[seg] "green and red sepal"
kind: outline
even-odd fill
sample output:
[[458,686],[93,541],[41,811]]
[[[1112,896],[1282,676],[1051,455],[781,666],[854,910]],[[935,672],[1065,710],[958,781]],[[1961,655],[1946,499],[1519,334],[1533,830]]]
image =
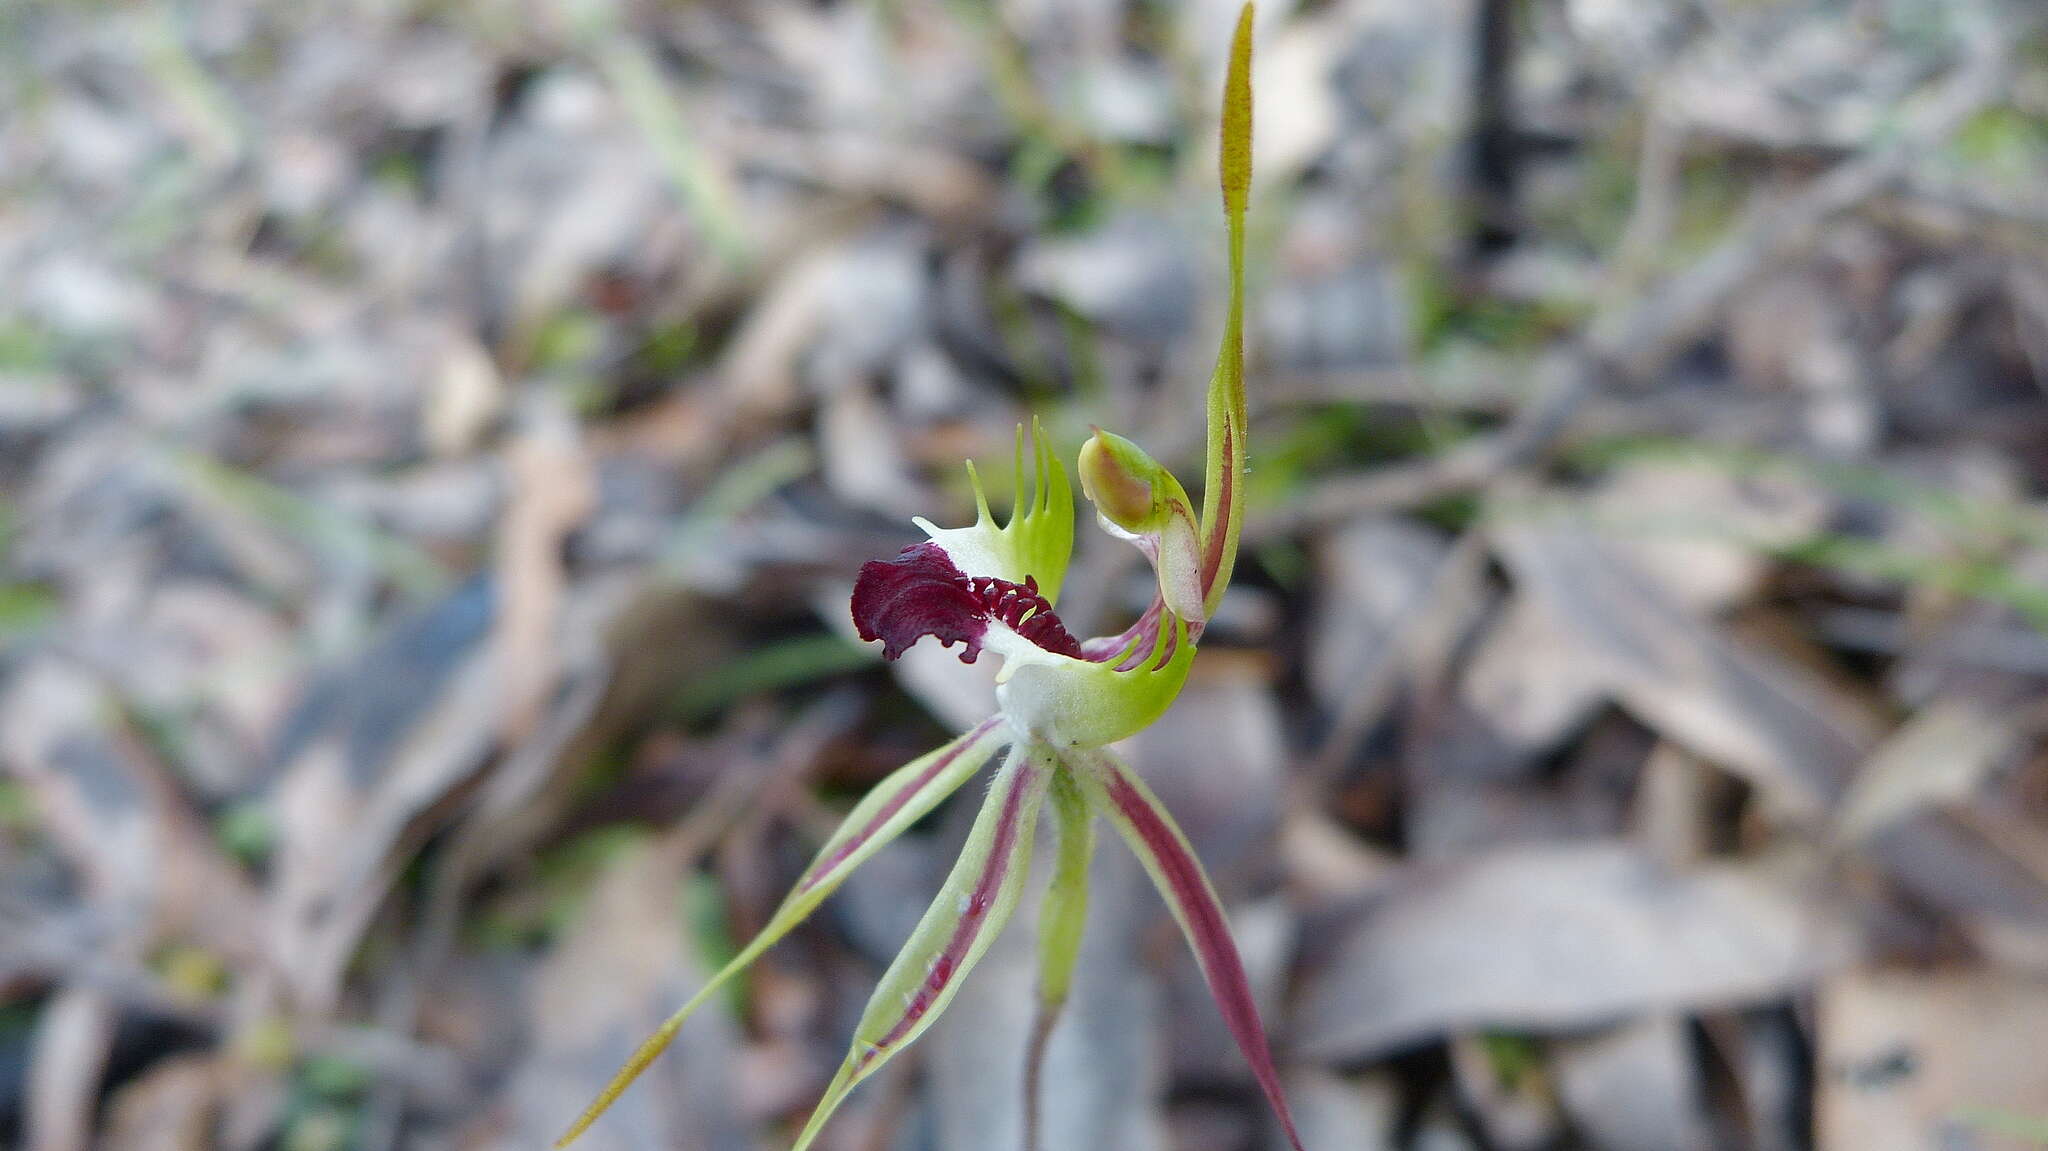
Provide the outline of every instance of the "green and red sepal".
[[1302,1144],[1283,1092],[1251,989],[1222,905],[1197,857],[1174,820],[1137,774],[1105,750],[1071,763],[1092,808],[1109,819],[1133,850],[1169,908],[1193,950],[1212,997],[1295,1151],[1302,1151]]

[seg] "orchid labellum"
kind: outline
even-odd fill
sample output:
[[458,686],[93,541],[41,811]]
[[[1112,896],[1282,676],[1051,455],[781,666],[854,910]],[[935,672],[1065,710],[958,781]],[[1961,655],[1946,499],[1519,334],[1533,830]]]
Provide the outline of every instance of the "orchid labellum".
[[[1039,1022],[1027,1066],[1026,1094],[1034,1095],[1046,1038],[1062,1006],[1079,950],[1094,822],[1105,817],[1137,854],[1186,935],[1227,1024],[1297,1151],[1300,1146],[1223,908],[1183,834],[1143,781],[1107,747],[1155,722],[1181,691],[1206,624],[1230,579],[1242,521],[1246,425],[1243,350],[1245,216],[1251,165],[1250,4],[1245,5],[1232,40],[1222,119],[1221,180],[1228,235],[1229,298],[1225,333],[1207,398],[1208,448],[1203,501],[1198,515],[1181,483],[1133,442],[1098,430],[1078,454],[1082,487],[1104,529],[1140,548],[1157,574],[1157,592],[1149,609],[1122,634],[1085,640],[1072,635],[1054,612],[1072,546],[1074,505],[1066,474],[1035,424],[1029,447],[1034,482],[1024,491],[1024,430],[1017,432],[1018,499],[1006,525],[998,526],[970,464],[979,515],[971,526],[946,530],[918,520],[930,539],[861,569],[850,604],[857,631],[892,660],[925,635],[954,646],[966,663],[988,650],[1000,657],[997,713],[946,745],[897,770],[863,799],[826,843],[761,933],[645,1043],[558,1144],[578,1136],[671,1041],[681,1024],[727,982],[804,919],[855,870],[1008,748],[959,858],[929,909],[883,977],[856,1028],[852,1047],[795,1145],[805,1151],[849,1092],[934,1023],[1010,916],[1024,890],[1039,815],[1049,811],[1058,846],[1042,920]],[[1026,1122],[1035,1126],[1037,1099],[1029,1098]]]

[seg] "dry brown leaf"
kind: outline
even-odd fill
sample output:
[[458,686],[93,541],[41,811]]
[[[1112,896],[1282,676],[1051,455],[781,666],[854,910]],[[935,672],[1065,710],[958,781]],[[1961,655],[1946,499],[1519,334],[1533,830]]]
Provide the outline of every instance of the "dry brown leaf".
[[1608,696],[1608,681],[1595,664],[1583,658],[1556,613],[1534,597],[1516,597],[1486,633],[1457,687],[1462,701],[1505,743],[1529,758],[1555,749],[1588,721]]
[[1780,473],[1753,474],[1710,460],[1650,459],[1627,462],[1614,470],[1586,500],[1596,530],[1661,589],[1695,614],[1717,612],[1754,596],[1775,563],[1768,550],[1799,542],[1821,527],[1833,501],[1815,483]]
[[1549,1045],[1550,1061],[1562,1100],[1574,1124],[1597,1151],[1703,1151],[1712,1145],[1703,1107],[1703,1088],[1684,1021],[1667,1014],[1654,1014],[1595,1035],[1557,1040]]
[[[532,1021],[531,1047],[507,1082],[495,1122],[503,1128],[483,1145],[512,1149],[543,1146],[559,1134],[648,1035],[709,976],[690,948],[678,898],[678,885],[694,853],[693,831],[628,849],[614,861],[536,977],[528,1006]],[[736,1151],[751,1146],[735,1106],[733,1079],[740,1038],[731,1017],[716,1005],[696,1016],[667,1053],[578,1142],[592,1150],[680,1146]]]
[[504,698],[500,732],[509,744],[517,744],[532,731],[554,691],[560,671],[560,613],[568,579],[563,563],[566,536],[595,508],[596,486],[592,466],[565,417],[556,416],[512,445],[506,456],[512,491],[500,525],[497,562],[500,604],[493,626],[494,657],[501,663]]
[[1592,532],[1560,521],[1501,523],[1494,529],[1497,545],[1521,589],[1553,615],[1584,667],[1601,678],[1607,691],[1644,722],[1682,746],[1750,780],[1788,814],[1816,817],[1832,805],[1871,734],[1869,721],[1801,669],[1734,641],[1696,615]]
[[270,891],[269,942],[278,968],[289,979],[299,1005],[317,1016],[332,1007],[342,971],[402,862],[392,854],[417,819],[480,770],[502,726],[503,671],[486,642],[497,598],[492,582],[476,578],[427,610],[402,620],[354,661],[311,689],[281,738],[277,781],[270,799],[279,838]]
[[1843,799],[1836,817],[1840,836],[1853,841],[1864,838],[1923,807],[1962,802],[1970,796],[1989,773],[2003,762],[2019,737],[2010,711],[1999,714],[1966,699],[1943,699],[1922,710],[1875,749],[1859,771]]
[[122,1088],[111,1103],[104,1132],[97,1146],[103,1151],[207,1151],[215,1145],[212,1130],[225,1085],[221,1067],[213,1055],[172,1056],[151,1068],[145,1075]]
[[1379,664],[1398,657],[1395,638],[1400,625],[1424,605],[1449,547],[1440,533],[1390,516],[1360,519],[1326,535],[1316,552],[1317,593],[1307,670],[1309,686],[1326,710],[1340,711],[1359,683],[1379,673]]
[[55,657],[35,662],[15,675],[0,698],[0,766],[27,784],[43,821],[88,882],[93,902],[106,918],[105,929],[134,955],[166,935],[189,935],[213,949],[243,956],[254,950],[247,936],[247,918],[256,914],[253,892],[244,875],[224,857],[183,795],[122,725],[115,700],[95,677]]
[[1816,1144],[1820,1151],[1915,1151],[1932,1147],[2014,1151],[2038,1147],[2038,1140],[1997,1131],[1996,1116],[2011,1122],[2048,1120],[2048,1062],[2041,1059],[2041,1038],[2048,1033],[2048,982],[2037,976],[1981,971],[1912,971],[1860,969],[1841,972],[1823,982],[1820,1000]]
[[896,417],[876,392],[849,379],[822,398],[819,421],[820,471],[836,496],[848,505],[905,520],[928,506],[927,492],[913,479],[901,448]]
[[2029,968],[2048,966],[2048,845],[2038,827],[2001,818],[1970,807],[1920,810],[1872,833],[1861,850],[1884,865],[1894,880],[1917,900],[1944,913],[1986,953]]
[[1322,1058],[1364,1060],[1448,1032],[1492,1028],[1547,1030],[1583,1028],[1641,1012],[1759,1001],[1785,995],[1846,958],[1852,942],[1841,919],[1797,870],[1725,864],[1678,872],[1618,844],[1508,850],[1463,862],[1414,870],[1369,904],[1343,932],[1328,962],[1309,974],[1291,1020],[1299,1046]]
[[100,1083],[114,1039],[115,1009],[108,997],[96,991],[74,988],[59,992],[41,1011],[32,1048],[26,1108],[26,1139],[23,1151],[87,1151],[92,1141]]

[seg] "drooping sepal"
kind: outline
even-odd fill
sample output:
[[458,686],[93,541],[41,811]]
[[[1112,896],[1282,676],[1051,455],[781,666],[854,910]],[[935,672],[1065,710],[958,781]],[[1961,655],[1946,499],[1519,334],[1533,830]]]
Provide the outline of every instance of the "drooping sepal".
[[1074,509],[1070,483],[1035,417],[1031,434],[1032,482],[1027,492],[1024,473],[1025,436],[1022,424],[1017,427],[1014,465],[1015,495],[1010,521],[998,528],[979,475],[971,461],[967,466],[978,512],[974,525],[945,530],[920,517],[913,521],[949,556],[953,564],[969,577],[989,577],[1020,586],[1031,580],[1049,604],[1057,602],[1073,547]]
[[793,1151],[807,1149],[851,1090],[916,1039],[937,1019],[1013,912],[1026,883],[1036,819],[1055,767],[1043,749],[1020,743],[1000,771],[947,880],[878,985],[856,1029],[850,1052],[803,1130]]
[[577,1139],[670,1044],[683,1024],[728,982],[810,915],[854,870],[960,787],[1011,737],[999,719],[993,717],[958,738],[895,771],[866,795],[822,846],[798,882],[759,934],[644,1042],[554,1147],[560,1149]]
[[1105,750],[1074,764],[1077,777],[1092,807],[1108,818],[1131,847],[1159,891],[1190,944],[1216,1004],[1295,1151],[1303,1148],[1283,1092],[1251,990],[1222,906],[1203,868],[1174,820],[1136,773]]

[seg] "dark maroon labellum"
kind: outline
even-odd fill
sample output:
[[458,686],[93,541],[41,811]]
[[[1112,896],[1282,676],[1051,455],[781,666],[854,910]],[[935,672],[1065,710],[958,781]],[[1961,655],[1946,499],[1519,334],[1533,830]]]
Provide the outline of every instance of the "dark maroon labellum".
[[924,635],[936,636],[943,645],[965,644],[959,658],[968,664],[976,660],[989,622],[1001,622],[1041,649],[1081,659],[1081,646],[1062,624],[1030,575],[1022,585],[991,577],[972,578],[960,572],[940,545],[927,541],[905,549],[895,560],[867,562],[860,570],[851,601],[852,616],[862,640],[883,640],[885,659],[894,660]]

